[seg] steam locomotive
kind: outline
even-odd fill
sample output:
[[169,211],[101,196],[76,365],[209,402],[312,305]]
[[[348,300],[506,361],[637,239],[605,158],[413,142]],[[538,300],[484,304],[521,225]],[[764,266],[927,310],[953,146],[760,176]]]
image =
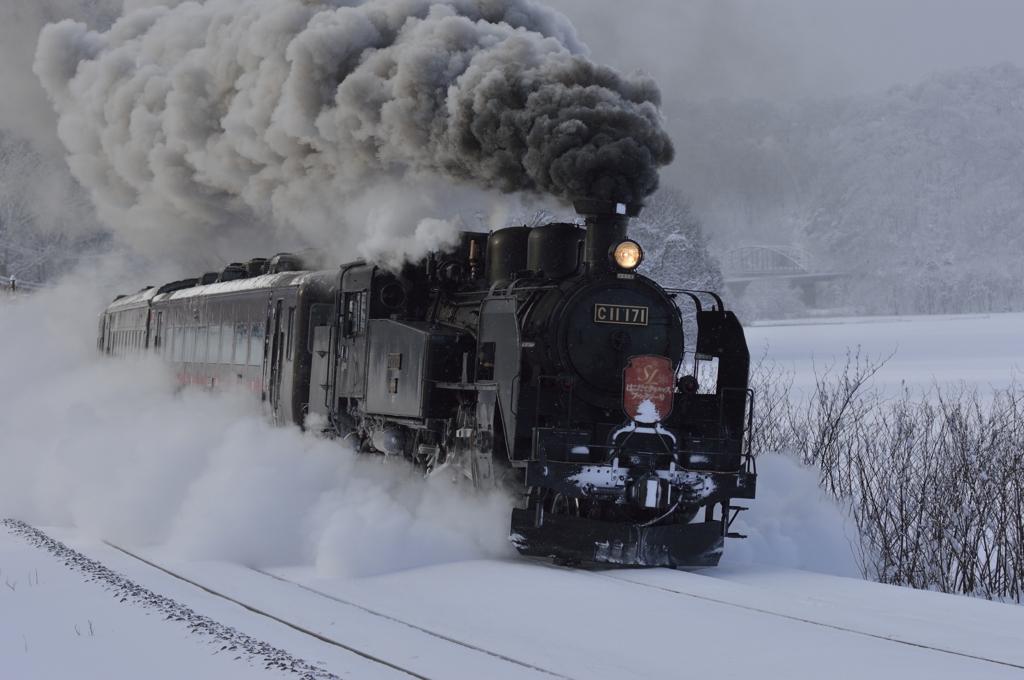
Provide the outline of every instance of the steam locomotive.
[[[575,203],[587,227],[564,223],[508,228],[487,234],[463,232],[453,252],[430,254],[425,260],[392,272],[359,260],[325,272],[308,252],[258,259],[118,298],[100,316],[98,347],[119,357],[152,351],[173,367],[181,383],[213,388],[237,383],[257,393],[274,422],[319,428],[364,452],[406,457],[432,475],[452,475],[484,488],[501,485],[519,490],[522,500],[512,512],[510,538],[521,554],[553,558],[558,563],[598,562],[639,566],[699,567],[717,565],[738,508],[731,501],[754,497],[756,475],[748,449],[753,395],[748,386],[749,355],[741,325],[715,294],[665,289],[637,272],[643,250],[626,236],[629,218],[639,215],[639,205],[589,200]],[[687,344],[683,326],[696,328],[696,337]]]

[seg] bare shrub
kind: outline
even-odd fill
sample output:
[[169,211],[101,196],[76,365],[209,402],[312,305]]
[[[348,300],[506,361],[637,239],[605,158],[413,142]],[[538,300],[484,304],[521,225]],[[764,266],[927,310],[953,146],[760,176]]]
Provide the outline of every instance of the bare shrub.
[[966,383],[944,387],[934,384],[922,394],[905,386],[897,397],[887,397],[873,385],[873,377],[889,358],[862,357],[858,351],[848,355],[844,366],[832,365],[817,374],[815,391],[805,398],[792,394],[792,375],[763,359],[754,368],[752,380],[757,396],[752,449],[755,455],[780,451],[792,452],[820,470],[821,489],[848,507],[859,530],[859,560],[864,577],[880,582],[1020,602],[1024,581],[1024,391],[1015,383],[986,396]]

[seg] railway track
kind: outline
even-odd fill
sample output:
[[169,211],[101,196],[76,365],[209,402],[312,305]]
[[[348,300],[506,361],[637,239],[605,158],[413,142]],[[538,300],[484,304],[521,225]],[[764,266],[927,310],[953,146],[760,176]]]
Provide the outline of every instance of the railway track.
[[[790,597],[788,611],[780,611],[781,607],[773,608],[740,602],[728,597],[715,597],[661,584],[644,582],[644,571],[626,570],[609,570],[604,572],[586,569],[575,569],[597,578],[617,581],[639,587],[652,589],[682,597],[696,599],[811,625],[916,648],[983,662],[1024,670],[1024,663],[989,657],[957,650],[951,648],[874,632],[860,628],[851,627],[825,621],[821,618],[798,613],[799,605],[791,606],[795,598]],[[572,569],[551,564],[543,564],[550,569]]]
[[252,613],[269,619],[307,636],[326,644],[346,650],[372,662],[395,670],[414,678],[421,680],[431,680],[429,677],[352,646],[318,633],[294,622],[276,615],[266,610],[230,596],[215,589],[208,587],[197,581],[184,576],[115,544],[105,542],[108,546],[136,560],[216,597],[239,606]]
[[[458,680],[484,677],[582,680],[583,678],[669,677],[681,668],[710,668],[723,625],[730,630],[747,653],[733,658],[737,673],[767,678],[791,677],[795,669],[827,669],[835,678],[912,677],[914,668],[942,669],[947,677],[1021,677],[1024,655],[1012,637],[1022,618],[1009,606],[783,570],[778,580],[761,580],[762,571],[737,569],[733,580],[665,570],[594,571],[553,566],[539,559],[455,563],[358,579],[324,579],[307,569],[254,570],[229,562],[171,562],[157,550],[135,550],[85,540],[74,531],[52,530],[95,561],[66,549],[57,556],[79,569],[86,561],[93,580],[104,580],[117,597],[168,601],[147,591],[138,583],[206,612],[213,620],[185,611],[184,604],[161,609],[202,635],[245,629],[253,638],[224,638],[224,647],[233,654],[237,643],[256,661],[314,679],[331,680],[350,671],[355,678]],[[615,646],[607,635],[621,633],[624,644]],[[96,579],[97,568],[115,571]]]
[[[455,646],[469,653],[481,655],[493,660],[495,666],[490,671],[498,674],[492,677],[540,677],[550,679],[575,680],[569,677],[505,655],[454,638],[312,588],[280,576],[257,570],[249,570],[254,573],[304,591],[331,603],[354,609],[368,615],[428,637],[445,646]],[[372,662],[388,667],[420,680],[434,680],[440,677],[448,678],[453,675],[437,676],[388,659],[383,655],[318,632],[295,620],[294,616],[283,616],[266,607],[247,602],[161,564],[114,544],[106,543],[112,548],[138,561],[206,592],[324,643],[346,650]],[[438,653],[451,659],[451,650],[446,650]],[[511,666],[526,673],[510,673]],[[447,670],[451,671],[451,665],[447,664]]]
[[[222,649],[241,649],[244,656],[263,658],[267,666],[290,670],[305,677],[333,680],[349,669],[335,669],[337,674],[298,658],[277,647],[237,632],[233,626],[223,625],[174,600],[151,591],[139,583],[147,583],[146,570],[154,570],[221,601],[276,624],[319,644],[347,652],[387,672],[382,677],[427,680],[490,677],[555,680],[574,680],[573,678],[453,637],[269,573],[239,567],[248,581],[239,587],[239,578],[225,579],[219,584],[110,542],[101,544],[126,560],[116,565],[118,572],[103,565],[110,560],[90,550],[101,562],[70,548],[27,524],[7,521],[6,526],[113,591],[123,599],[130,599],[160,610],[169,619],[186,622],[194,632],[213,636],[223,643]],[[354,622],[347,629],[331,631],[333,620],[327,625],[325,617]],[[134,575],[128,579],[121,571]]]

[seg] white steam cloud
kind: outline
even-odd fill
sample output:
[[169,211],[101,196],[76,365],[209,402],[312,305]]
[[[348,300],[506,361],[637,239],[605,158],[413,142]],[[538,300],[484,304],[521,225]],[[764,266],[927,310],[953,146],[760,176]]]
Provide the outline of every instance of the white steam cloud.
[[861,577],[856,555],[859,544],[857,526],[836,503],[824,495],[819,486],[819,472],[816,467],[806,466],[785,453],[762,455],[757,460],[757,498],[738,504],[749,507],[749,511],[740,513],[731,530],[747,536],[745,540],[727,540],[723,563],[749,562],[843,576]]
[[321,574],[358,576],[453,560],[511,556],[515,550],[507,540],[511,503],[504,494],[476,495],[446,479],[426,480],[408,464],[356,454],[335,441],[322,440],[293,428],[273,428],[260,417],[259,401],[250,394],[216,394],[188,389],[175,394],[175,381],[160,362],[133,363],[107,359],[95,350],[96,312],[107,300],[82,280],[10,304],[0,297],[0,386],[0,517],[15,518],[37,525],[76,526],[96,536],[124,545],[162,545],[181,558],[226,560],[252,566],[315,565]]
[[[370,0],[364,3],[291,0],[211,0],[129,8],[109,29],[100,33],[72,20],[49,25],[40,34],[34,67],[60,118],[58,130],[74,174],[90,191],[102,217],[134,244],[156,253],[194,238],[207,245],[232,237],[297,237],[319,244],[339,237],[353,247],[365,242],[365,223],[344,234],[339,228],[354,221],[349,206],[371,187],[391,187],[389,202],[404,204],[409,194],[428,193],[434,198],[413,197],[413,205],[440,203],[431,178],[494,193],[524,192],[566,200],[587,197],[637,202],[657,188],[659,168],[672,160],[673,148],[662,124],[659,90],[651,78],[640,74],[626,76],[588,60],[571,24],[561,14],[527,0]],[[405,227],[404,237],[437,236],[437,224],[420,225],[417,218]]]

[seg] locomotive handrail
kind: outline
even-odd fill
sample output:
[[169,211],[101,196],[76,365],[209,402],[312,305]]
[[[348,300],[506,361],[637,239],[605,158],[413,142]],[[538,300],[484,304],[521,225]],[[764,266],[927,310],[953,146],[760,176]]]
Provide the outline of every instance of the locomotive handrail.
[[[722,430],[724,423],[724,397],[726,392],[743,392],[745,397],[749,397],[749,405],[746,416],[747,424],[740,436],[741,444],[746,440],[745,452],[741,448],[741,456],[746,459],[747,463],[753,463],[753,457],[751,453],[752,447],[753,416],[754,408],[754,393],[751,388],[723,387],[719,395],[719,415],[718,419],[719,425],[719,440],[724,439]],[[756,474],[756,462],[753,470]]]
[[[334,401],[334,395],[337,391],[336,383],[337,375],[337,361],[327,361],[327,385],[332,387],[331,391],[325,387],[324,404],[326,408],[330,409]],[[340,323],[336,314],[328,332],[328,345],[331,357],[338,357],[338,347],[337,342],[340,338],[340,333],[334,333]]]
[[718,311],[726,311],[721,298],[717,293],[710,291],[703,290],[675,289],[667,288],[663,289],[668,293],[677,294],[685,294],[694,300],[698,312],[702,312],[702,305],[696,295],[703,294],[711,296],[717,304]]
[[[701,303],[697,295],[687,291],[680,291],[680,293],[686,295],[692,299],[695,305],[697,314],[703,311]],[[674,299],[678,293],[674,293],[672,296]]]
[[752,454],[753,449],[752,445],[754,410],[754,390],[748,387],[747,391],[750,399],[749,406],[748,416],[747,439],[746,456],[749,466],[747,471],[756,474],[756,457]]
[[[675,459],[677,469],[685,471],[702,472],[733,473],[741,470],[742,466],[735,469],[717,470],[686,466],[681,463],[678,453],[687,453],[687,450],[675,451],[660,451],[645,449],[626,449],[623,444],[601,444],[590,443],[582,445],[591,450],[604,451],[603,463],[607,463],[625,454],[655,455],[659,456],[670,455]],[[703,456],[714,457],[722,457],[735,455],[722,451],[695,451]],[[542,450],[538,453],[544,456],[542,463],[546,462],[546,451]],[[573,432],[579,430],[561,430],[567,432]],[[550,428],[557,430],[561,428]]]
[[[487,298],[507,296],[514,292],[530,292],[550,290],[556,288],[556,284],[529,286],[531,287],[516,287],[516,283],[520,281],[530,281],[529,277],[512,281],[503,280],[495,282],[490,288],[487,294]],[[503,284],[508,284],[508,286],[499,292],[497,288]]]

